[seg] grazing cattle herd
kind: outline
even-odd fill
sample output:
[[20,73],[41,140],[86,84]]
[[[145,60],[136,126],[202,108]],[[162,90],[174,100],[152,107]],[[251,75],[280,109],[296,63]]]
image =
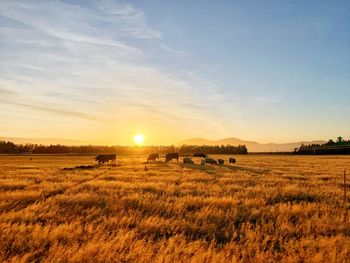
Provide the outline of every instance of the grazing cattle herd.
[[[207,157],[207,154],[203,153],[196,153],[192,155],[185,155],[185,157],[183,157],[183,163],[186,164],[194,164],[194,162],[191,157],[200,158],[201,158],[200,163],[202,165],[208,164],[215,165],[222,165],[226,162],[222,159],[220,159],[216,160],[212,158]],[[116,158],[116,154],[101,154],[97,156],[96,155],[95,160],[99,165],[107,163],[108,165],[111,161],[111,163],[115,164]],[[165,156],[165,162],[167,163],[175,159],[179,162],[179,153],[175,152],[171,153],[167,153]],[[157,162],[157,159],[159,162],[160,156],[158,153],[153,153],[148,156],[146,164],[147,163],[153,163]],[[236,159],[231,157],[229,159],[229,164],[234,163],[232,164],[236,163]]]

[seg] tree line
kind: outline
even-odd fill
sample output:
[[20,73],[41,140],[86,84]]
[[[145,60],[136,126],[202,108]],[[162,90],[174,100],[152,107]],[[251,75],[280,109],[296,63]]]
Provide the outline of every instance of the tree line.
[[125,154],[149,154],[154,153],[165,154],[171,152],[178,152],[182,155],[191,154],[198,152],[202,152],[208,154],[247,154],[248,151],[245,145],[231,146],[233,145],[209,146],[186,145],[178,146],[103,146],[87,145],[79,146],[55,145],[44,145],[30,144],[20,145],[12,142],[0,141],[0,154],[106,154],[110,153]]
[[294,154],[306,154],[304,155],[313,154],[321,155],[326,154],[350,154],[350,140],[346,140],[339,136],[336,141],[330,139],[327,143],[323,144],[302,145],[294,150]]

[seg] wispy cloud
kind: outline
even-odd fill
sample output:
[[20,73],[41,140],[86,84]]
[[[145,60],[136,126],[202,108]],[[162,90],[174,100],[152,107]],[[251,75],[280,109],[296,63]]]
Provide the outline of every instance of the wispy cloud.
[[[100,1],[83,7],[59,1],[0,1],[0,85],[0,93],[13,90],[16,94],[16,101],[11,100],[11,105],[47,113],[96,121],[105,120],[122,126],[133,122],[137,126],[139,122],[152,121],[164,126],[171,132],[177,127],[184,127],[189,133],[196,129],[211,132],[215,129],[220,132],[225,129],[220,117],[220,108],[223,99],[217,94],[215,85],[201,76],[182,69],[166,69],[154,62],[161,57],[181,57],[184,53],[168,46],[160,33],[149,26],[144,12],[132,5],[113,1]],[[13,120],[10,112],[1,112],[2,116]],[[34,117],[40,122],[40,114]]]
[[131,35],[138,38],[151,38],[162,39],[161,33],[153,29],[147,25],[145,14],[142,10],[138,9],[133,6],[129,4],[121,3],[111,0],[105,0],[97,3],[98,8],[106,15],[107,15],[106,20],[111,21],[115,23],[123,23],[124,27],[117,33],[124,33],[129,36]]
[[4,96],[8,95],[12,95],[16,93],[12,91],[4,88],[3,89],[0,85],[0,95]]
[[71,111],[63,109],[48,107],[41,106],[28,104],[24,103],[10,101],[0,100],[1,103],[4,103],[22,107],[32,109],[46,112],[51,113],[57,114],[69,117],[76,117],[85,119],[90,120],[101,121],[101,119],[88,115],[84,113],[73,111]]

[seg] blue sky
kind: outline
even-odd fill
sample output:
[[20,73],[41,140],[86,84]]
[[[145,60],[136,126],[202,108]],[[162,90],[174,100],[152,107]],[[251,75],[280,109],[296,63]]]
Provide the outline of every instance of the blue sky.
[[0,136],[79,138],[86,141],[127,144],[134,133],[144,133],[148,143],[173,143],[189,137],[202,137],[217,139],[231,136],[263,142],[286,142],[290,141],[334,138],[339,135],[350,137],[350,35],[350,1],[116,1],[0,1],[0,120]]

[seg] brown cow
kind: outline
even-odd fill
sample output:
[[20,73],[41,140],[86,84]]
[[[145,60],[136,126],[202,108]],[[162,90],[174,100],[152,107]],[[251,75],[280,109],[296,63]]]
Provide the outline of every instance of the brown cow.
[[147,162],[156,162],[156,159],[160,160],[159,159],[159,154],[157,153],[152,153],[154,154],[150,154],[147,160]]
[[205,163],[212,164],[218,165],[216,164],[218,164],[217,161],[211,158],[205,158]]
[[99,155],[95,157],[95,161],[96,161],[100,164],[109,163],[110,160],[113,163],[115,163],[116,158],[116,154],[102,154],[100,155]]
[[178,162],[179,158],[179,153],[167,153],[166,155],[166,159],[165,161],[166,163],[172,160],[173,159],[177,159]]

